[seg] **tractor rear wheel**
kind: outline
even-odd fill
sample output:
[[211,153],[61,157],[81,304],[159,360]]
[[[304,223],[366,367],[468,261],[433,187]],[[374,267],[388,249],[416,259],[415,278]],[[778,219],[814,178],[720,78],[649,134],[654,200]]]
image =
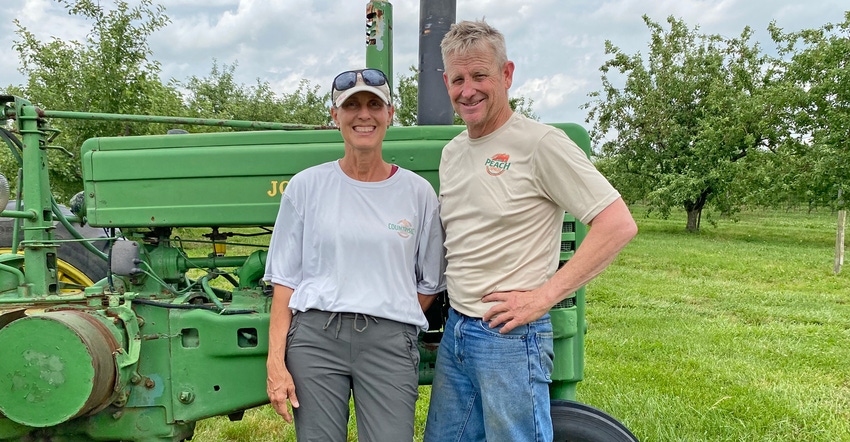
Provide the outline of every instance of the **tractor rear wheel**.
[[637,438],[621,423],[606,413],[593,407],[573,401],[561,400],[551,400],[551,413],[553,424],[555,442],[638,442]]

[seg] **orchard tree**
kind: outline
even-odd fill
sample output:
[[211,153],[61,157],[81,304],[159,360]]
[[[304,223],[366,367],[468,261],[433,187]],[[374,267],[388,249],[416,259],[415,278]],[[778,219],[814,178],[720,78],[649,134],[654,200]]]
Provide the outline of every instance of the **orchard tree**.
[[[321,94],[319,85],[312,85],[308,80],[302,79],[294,92],[278,95],[272,89],[269,83],[258,79],[253,87],[238,83],[235,79],[236,63],[229,65],[225,64],[220,67],[214,59],[210,74],[205,77],[191,76],[183,86],[187,91],[185,100],[190,116],[201,118],[232,119],[254,121],[265,121],[324,126],[331,124],[329,109],[330,93]],[[230,130],[217,127],[198,127],[193,129],[197,131],[213,131]]]
[[[312,85],[307,79],[302,79],[299,83],[298,87],[294,93],[283,93],[280,99],[278,108],[283,111],[282,116],[278,119],[272,121],[278,121],[291,123],[317,125],[330,125],[332,121],[329,108],[331,100],[331,96],[330,91],[322,94],[320,85]],[[268,85],[264,83],[265,89],[262,90],[268,94]],[[262,89],[256,88],[255,93]]]
[[[92,22],[92,27],[84,42],[54,40],[44,43],[15,20],[18,38],[14,44],[22,64],[21,72],[29,77],[24,90],[28,98],[50,109],[136,114],[150,113],[155,104],[179,108],[179,95],[172,87],[163,85],[159,78],[160,64],[147,58],[152,54],[147,42],[148,36],[170,23],[162,5],[153,6],[152,0],[141,0],[133,7],[123,0],[116,0],[114,8],[108,9],[93,0],[57,0],[72,15],[80,16]],[[132,132],[130,128],[121,127],[119,132]]]
[[840,24],[825,24],[822,28],[785,33],[772,22],[769,28],[772,37],[780,46],[780,54],[785,62],[783,67],[789,87],[788,100],[795,110],[791,114],[794,134],[798,134],[799,142],[786,144],[777,156],[772,174],[780,178],[773,182],[774,194],[785,195],[806,203],[810,208],[823,207],[845,209],[849,206],[850,162],[850,10]]
[[[14,44],[22,65],[20,71],[29,78],[21,91],[16,91],[43,108],[57,110],[143,114],[151,113],[152,108],[177,111],[183,107],[179,95],[172,86],[163,85],[159,79],[160,65],[148,59],[151,52],[147,43],[147,37],[170,22],[161,5],[153,6],[152,0],[141,0],[133,7],[123,0],[116,1],[113,9],[107,9],[92,0],[57,0],[72,15],[80,16],[93,22],[91,30],[83,42],[58,40],[42,41],[15,20],[17,39]],[[58,119],[50,122],[64,133],[56,142],[69,146],[69,151],[75,151],[85,139],[98,135],[123,135],[165,131],[162,127],[147,125],[136,126],[119,122],[100,122]],[[61,199],[67,198],[80,188],[79,159],[58,151],[51,151],[49,157],[54,194]]]
[[236,116],[242,112],[240,106],[246,99],[247,93],[244,86],[236,83],[235,76],[236,64],[219,66],[218,62],[214,59],[209,75],[205,77],[191,76],[183,85],[187,91],[183,97],[190,116],[201,118],[242,119]]
[[[667,217],[673,208],[683,208],[687,214],[686,230],[694,232],[699,230],[703,210],[710,204],[723,213],[733,212],[741,200],[734,181],[743,169],[743,160],[753,150],[766,149],[777,143],[781,133],[774,113],[776,90],[771,60],[761,54],[758,44],[750,44],[752,32],[747,26],[738,38],[698,34],[698,28],[691,29],[682,21],[671,17],[667,19],[669,30],[645,16],[644,21],[651,33],[647,59],[638,54],[628,55],[606,40],[605,51],[613,57],[601,67],[603,90],[591,94],[592,100],[583,107],[589,110],[588,122],[593,122],[591,136],[601,148],[598,166],[628,199],[646,201],[650,208]],[[614,82],[622,79],[625,83],[619,88]]]

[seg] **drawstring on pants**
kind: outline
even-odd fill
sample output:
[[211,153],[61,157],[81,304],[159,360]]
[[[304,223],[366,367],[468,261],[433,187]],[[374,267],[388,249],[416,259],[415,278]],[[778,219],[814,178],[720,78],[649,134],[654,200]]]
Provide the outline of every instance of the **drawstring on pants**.
[[[368,328],[369,319],[373,320],[376,324],[378,322],[377,318],[366,314],[354,313],[354,330],[360,333],[364,332]],[[323,327],[323,330],[327,330],[329,326],[330,326],[334,319],[337,319],[336,324],[335,334],[335,338],[339,338],[339,333],[341,329],[342,318],[342,314],[338,312],[331,312],[330,316],[326,323]],[[364,321],[364,324],[362,328],[359,328],[357,324],[360,317],[362,317]]]

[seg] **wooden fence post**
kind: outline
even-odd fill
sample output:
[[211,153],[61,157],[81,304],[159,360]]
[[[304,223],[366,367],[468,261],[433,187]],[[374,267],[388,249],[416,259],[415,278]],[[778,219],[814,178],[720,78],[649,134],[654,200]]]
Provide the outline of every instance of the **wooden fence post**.
[[843,264],[844,256],[844,236],[846,216],[846,210],[839,210],[838,213],[837,229],[835,254],[834,271],[836,275],[839,273]]

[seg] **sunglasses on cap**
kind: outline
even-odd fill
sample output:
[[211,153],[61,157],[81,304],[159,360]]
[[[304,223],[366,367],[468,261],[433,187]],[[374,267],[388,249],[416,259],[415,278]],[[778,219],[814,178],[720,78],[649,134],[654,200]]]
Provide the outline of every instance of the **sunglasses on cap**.
[[341,73],[334,78],[333,83],[333,89],[337,91],[344,91],[354,87],[357,83],[358,74],[361,76],[365,85],[376,87],[386,85],[388,82],[387,78],[381,70],[375,69],[361,69],[359,70],[354,70]]

